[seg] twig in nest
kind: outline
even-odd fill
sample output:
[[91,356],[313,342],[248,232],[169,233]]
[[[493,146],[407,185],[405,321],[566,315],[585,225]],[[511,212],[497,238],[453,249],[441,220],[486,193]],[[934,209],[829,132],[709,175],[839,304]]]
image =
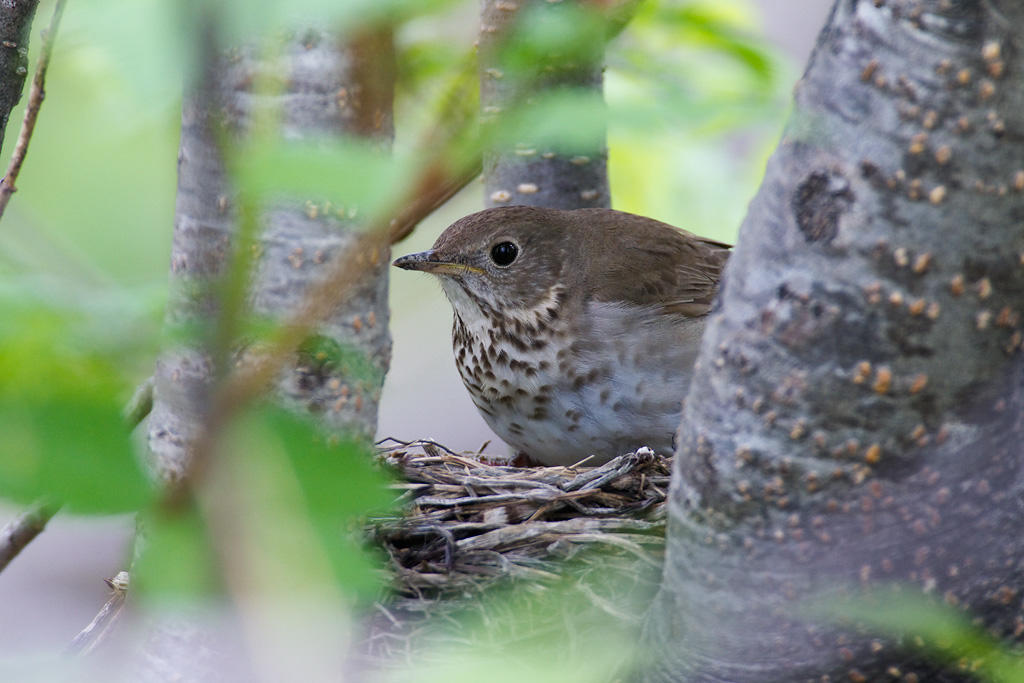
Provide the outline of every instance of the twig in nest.
[[[405,506],[400,515],[372,520],[367,533],[389,556],[395,592],[386,603],[386,614],[372,625],[364,647],[369,660],[379,665],[436,651],[435,644],[467,642],[476,626],[463,616],[478,613],[490,621],[504,621],[500,605],[516,605],[508,620],[534,638],[540,629],[555,628],[561,633],[565,624],[587,624],[591,616],[603,619],[612,614],[618,623],[639,624],[660,579],[664,553],[666,491],[671,474],[671,459],[646,450],[615,458],[601,467],[515,467],[448,453],[441,444],[412,442],[385,449],[380,458],[397,470]],[[494,601],[485,598],[495,587],[516,591]],[[577,596],[598,614],[584,617]]]
[[45,79],[53,48],[55,37],[66,2],[66,0],[57,0],[49,26],[43,33],[41,51],[30,90],[28,102],[17,143],[4,178],[0,185],[0,217],[2,217],[11,196],[16,190],[15,184],[26,155],[28,147],[45,94]]
[[[521,576],[523,571],[552,568],[567,553],[574,556],[581,545],[604,545],[636,556],[653,566],[660,562],[659,551],[664,525],[664,489],[655,488],[655,481],[666,485],[670,476],[670,460],[647,451],[618,457],[602,467],[581,469],[558,467],[520,468],[494,465],[464,456],[448,455],[432,443],[416,442],[390,449],[383,458],[398,468],[405,482],[403,498],[410,505],[403,517],[375,520],[371,534],[383,544],[396,565],[399,589],[407,595],[419,585],[446,593],[489,578]],[[502,559],[498,565],[482,556],[489,553]]]

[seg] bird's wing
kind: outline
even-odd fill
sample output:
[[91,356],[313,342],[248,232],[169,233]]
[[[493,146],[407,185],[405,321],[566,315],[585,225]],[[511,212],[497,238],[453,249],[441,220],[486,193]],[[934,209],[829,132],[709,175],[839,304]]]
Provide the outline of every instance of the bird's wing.
[[649,218],[618,212],[614,226],[592,232],[593,238],[610,243],[599,249],[588,249],[586,256],[599,262],[590,271],[597,273],[590,283],[590,293],[594,300],[629,303],[644,307],[655,306],[667,314],[678,314],[694,317],[705,315],[709,310],[718,287],[722,271],[730,253],[730,245],[698,236]]

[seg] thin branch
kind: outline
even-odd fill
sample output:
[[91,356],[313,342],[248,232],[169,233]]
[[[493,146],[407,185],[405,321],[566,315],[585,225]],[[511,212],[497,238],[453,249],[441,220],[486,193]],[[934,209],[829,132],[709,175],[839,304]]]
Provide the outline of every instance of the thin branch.
[[[410,199],[390,222],[390,243],[395,244],[409,235],[418,224],[476,178],[482,171],[481,149],[477,119],[479,107],[479,85],[477,75],[478,64],[475,52],[465,57],[440,98],[440,105],[435,116],[436,126],[420,140],[419,150],[441,150],[424,167],[416,181],[411,187]],[[467,152],[460,148],[464,144]]]
[[[61,507],[61,503],[50,503],[38,502],[12,520],[0,530],[0,572],[32,541],[43,531],[47,523]],[[138,387],[124,410],[124,416],[129,428],[132,429],[147,416],[152,407],[153,378],[149,377]]]
[[[60,508],[60,504],[38,502],[12,520],[0,530],[0,572],[4,569],[24,548],[42,532],[49,521]],[[153,380],[151,376],[139,386],[125,409],[125,418],[130,428],[134,428],[149,412],[152,406]]]
[[56,513],[60,506],[46,503],[35,503],[29,509],[22,513],[6,524],[0,532],[0,572],[33,540],[42,532],[48,522]]
[[28,147],[45,94],[45,78],[52,53],[57,30],[67,0],[57,0],[49,26],[42,34],[42,47],[31,87],[27,106],[15,149],[4,178],[0,185],[0,217],[2,217],[11,196],[16,190],[16,181],[28,150]]
[[409,235],[419,223],[463,189],[481,173],[481,163],[478,157],[474,163],[457,173],[448,173],[442,165],[434,164],[424,169],[418,180],[420,185],[412,201],[392,220],[390,228],[390,244],[395,244]]

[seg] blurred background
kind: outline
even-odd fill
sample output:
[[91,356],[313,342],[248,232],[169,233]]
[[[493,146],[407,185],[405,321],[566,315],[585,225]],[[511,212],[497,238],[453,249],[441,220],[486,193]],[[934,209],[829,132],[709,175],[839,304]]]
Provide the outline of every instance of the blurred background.
[[[72,0],[67,8],[47,82],[47,97],[16,194],[0,227],[0,289],[60,300],[65,306],[98,312],[108,331],[133,341],[140,352],[123,356],[122,374],[140,381],[150,373],[161,330],[173,216],[181,82],[165,1]],[[659,4],[699,8],[729,30],[701,31],[699,26],[667,27],[652,20],[631,25],[609,48],[605,93],[611,109],[609,140],[613,208],[647,215],[713,238],[732,241],[782,127],[790,92],[831,5],[827,0],[720,0],[716,2]],[[130,517],[59,517],[0,577],[0,657],[60,651],[95,614],[108,595],[103,580],[126,566],[134,523]],[[439,286],[428,276],[395,270],[390,281],[394,356],[381,401],[379,436],[410,440],[429,437],[457,450],[476,450],[489,440],[495,452],[505,452],[468,399],[455,370],[450,345],[451,312]],[[397,104],[397,147],[411,144],[420,87],[476,39],[477,3],[464,1],[438,14],[408,22],[397,36],[402,56],[411,71]],[[481,184],[476,181],[394,248],[395,256],[428,248],[448,223],[483,207]],[[34,66],[39,34],[53,7],[49,0],[39,6],[29,63]],[[628,115],[637,101],[654,103],[653,114],[640,125]],[[3,161],[5,165],[21,119],[20,109],[10,120]],[[4,521],[18,510],[0,506]]]

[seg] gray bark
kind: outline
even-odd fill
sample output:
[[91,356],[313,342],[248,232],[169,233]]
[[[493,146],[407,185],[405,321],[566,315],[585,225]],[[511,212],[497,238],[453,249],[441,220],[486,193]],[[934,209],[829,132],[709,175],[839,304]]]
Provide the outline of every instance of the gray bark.
[[[268,107],[280,110],[281,134],[285,140],[321,139],[348,134],[367,136],[389,148],[393,135],[392,102],[394,65],[390,31],[381,30],[343,39],[312,30],[292,37],[278,56],[268,59],[265,52],[240,47],[212,60],[183,105],[177,204],[171,260],[172,294],[167,316],[170,326],[202,330],[210,328],[220,309],[218,281],[225,273],[238,232],[237,197],[226,170],[221,147],[246,134],[255,117]],[[326,429],[369,438],[374,434],[380,389],[390,358],[387,297],[387,253],[380,253],[357,286],[313,332],[326,345],[347,350],[342,357],[358,354],[366,360],[358,374],[344,364],[321,365],[315,355],[301,352],[277,379],[274,398],[288,407],[318,416]],[[295,313],[310,286],[325,275],[335,254],[354,245],[363,217],[353,211],[287,198],[276,199],[259,217],[259,230],[251,246],[256,258],[247,299],[251,313],[283,321]],[[232,614],[206,614],[185,608],[178,614],[160,611],[132,629],[119,629],[118,638],[130,641],[133,632],[144,634],[144,643],[131,643],[125,667],[133,681],[252,679],[250,653],[245,653],[239,625]],[[157,363],[148,433],[152,464],[163,482],[172,484],[187,473],[191,447],[202,429],[216,374],[222,376],[233,357],[214,359],[214,346],[181,345],[164,353]],[[278,96],[253,92],[253,85],[265,76],[286,84]]]
[[897,638],[797,613],[809,600],[859,595],[892,582],[963,609],[991,634],[1019,643],[1024,626],[1019,590],[1024,584],[1022,445],[1024,417],[1021,309],[1024,301],[1024,62],[1019,27],[1024,26],[1024,5],[1013,2],[923,2],[838,0],[796,91],[794,112],[744,224],[705,336],[681,426],[671,496],[666,570],[645,634],[658,662],[643,676],[649,681],[968,680],[963,670],[937,671]]
[[28,46],[33,18],[38,4],[38,0],[9,0],[0,5],[0,147],[2,147],[4,136],[11,112],[21,99],[28,70]]
[[[570,56],[553,52],[541,56],[530,70],[517,69],[503,59],[503,47],[516,44],[522,35],[517,35],[517,23],[527,11],[547,12],[560,11],[560,4],[541,0],[481,0],[481,29],[479,42],[480,98],[485,129],[498,130],[509,125],[510,114],[521,113],[542,95],[567,89],[592,93],[595,116],[604,118],[603,85],[604,32],[586,37],[592,49]],[[482,158],[486,206],[525,205],[564,209],[610,206],[605,135],[595,137],[593,149],[570,154],[530,139],[527,135],[511,144],[496,144],[485,148]]]
[[[176,219],[171,259],[172,299],[167,316],[171,325],[210,324],[219,309],[214,283],[223,275],[236,236],[235,198],[217,143],[218,129],[230,137],[243,135],[260,107],[280,107],[284,139],[295,140],[355,134],[370,136],[389,146],[393,133],[391,98],[393,63],[389,36],[370,36],[348,45],[312,32],[291,38],[284,53],[271,61],[261,60],[253,50],[239,49],[210,65],[206,85],[189,95],[183,108]],[[381,384],[390,359],[387,298],[387,253],[380,253],[367,277],[315,332],[330,344],[366,358],[371,376],[353,377],[350,368],[318,364],[316,358],[300,356],[277,381],[277,398],[288,406],[318,415],[327,428],[370,438],[374,434]],[[249,297],[253,313],[282,321],[295,312],[311,283],[322,277],[336,252],[351,247],[362,219],[349,211],[310,202],[282,200],[260,215],[261,230],[252,248],[258,255]],[[149,420],[149,443],[155,467],[165,480],[174,480],[183,474],[189,448],[202,424],[213,371],[209,350],[183,345],[162,355],[156,367],[153,410]],[[270,73],[283,78],[287,85],[277,97],[252,92],[253,82]]]

